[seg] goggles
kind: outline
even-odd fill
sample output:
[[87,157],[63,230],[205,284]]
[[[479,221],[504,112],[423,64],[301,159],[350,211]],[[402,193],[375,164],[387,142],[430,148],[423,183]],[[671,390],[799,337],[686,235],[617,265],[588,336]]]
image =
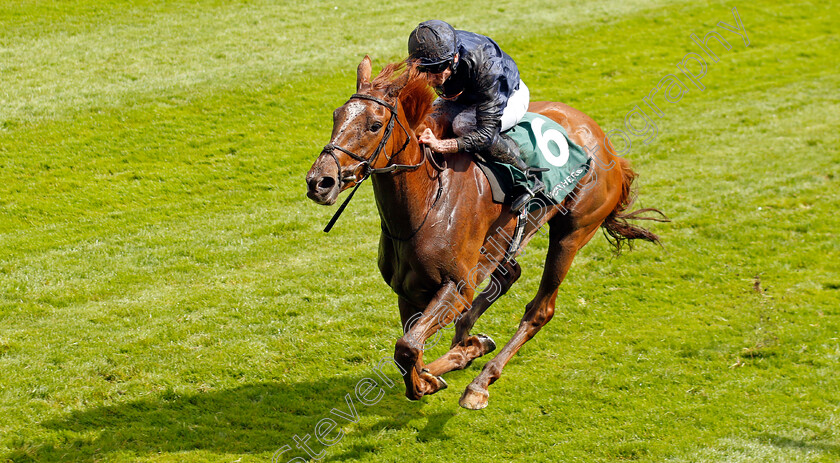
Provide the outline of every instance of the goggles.
[[443,62],[434,64],[426,65],[421,64],[417,66],[418,71],[425,73],[438,74],[444,71],[451,66],[449,61],[445,61]]

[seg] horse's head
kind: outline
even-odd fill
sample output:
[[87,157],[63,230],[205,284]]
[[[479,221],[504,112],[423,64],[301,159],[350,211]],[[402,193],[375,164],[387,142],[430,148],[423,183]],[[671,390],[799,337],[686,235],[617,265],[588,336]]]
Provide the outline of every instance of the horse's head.
[[392,134],[397,135],[403,140],[410,135],[406,131],[404,135],[401,130],[395,130],[395,126],[403,127],[396,110],[398,95],[410,76],[406,73],[385,86],[371,85],[371,59],[366,55],[357,69],[357,92],[343,105],[333,112],[333,128],[330,141],[324,148],[308,172],[306,178],[308,188],[307,196],[319,204],[328,205],[334,204],[340,192],[353,186],[367,176],[371,169],[383,168],[388,162],[391,154]]

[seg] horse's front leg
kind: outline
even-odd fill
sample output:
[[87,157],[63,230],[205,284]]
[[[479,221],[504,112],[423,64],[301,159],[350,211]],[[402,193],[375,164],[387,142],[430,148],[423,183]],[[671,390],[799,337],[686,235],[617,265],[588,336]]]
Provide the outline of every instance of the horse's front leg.
[[471,308],[462,314],[456,321],[456,332],[451,344],[449,351],[433,362],[427,365],[428,370],[435,375],[441,375],[454,370],[460,370],[468,367],[473,360],[493,351],[496,347],[494,341],[488,336],[483,334],[471,335],[470,332],[477,320],[498,298],[506,293],[521,274],[521,268],[516,261],[511,261],[496,268],[491,276],[492,280],[482,292],[473,299]]
[[473,294],[470,290],[460,292],[453,281],[443,285],[430,303],[423,310],[400,298],[400,310],[403,321],[404,334],[396,343],[394,358],[404,372],[403,377],[406,387],[406,396],[412,400],[417,400],[424,395],[432,394],[447,387],[446,382],[440,377],[429,372],[423,361],[423,351],[435,345],[441,337],[440,329],[449,325],[466,309]]

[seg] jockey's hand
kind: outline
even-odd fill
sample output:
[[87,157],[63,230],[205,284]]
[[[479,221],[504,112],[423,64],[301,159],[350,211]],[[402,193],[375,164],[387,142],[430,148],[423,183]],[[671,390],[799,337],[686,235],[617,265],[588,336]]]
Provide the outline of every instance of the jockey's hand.
[[423,144],[428,144],[434,151],[435,145],[438,140],[430,128],[426,128],[422,133],[419,138],[419,142]]
[[441,140],[436,137],[430,128],[426,128],[418,139],[420,143],[428,145],[432,151],[446,154],[447,153],[456,153],[458,150],[457,141],[454,139],[449,139]]

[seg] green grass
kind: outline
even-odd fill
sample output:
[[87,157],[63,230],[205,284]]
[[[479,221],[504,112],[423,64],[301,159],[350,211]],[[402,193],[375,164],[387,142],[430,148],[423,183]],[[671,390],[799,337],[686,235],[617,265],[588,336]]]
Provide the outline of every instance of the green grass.
[[[674,222],[654,225],[665,247],[641,245],[615,259],[601,236],[581,251],[561,289],[556,316],[508,365],[481,413],[458,408],[458,396],[487,360],[446,376],[450,389],[411,403],[397,385],[376,406],[357,405],[359,423],[342,424],[343,440],[326,450],[325,461],[463,461],[830,462],[840,460],[839,366],[840,356],[840,135],[840,47],[837,6],[800,3],[592,2],[582,6],[552,2],[359,2],[347,6],[333,2],[17,2],[0,8],[0,461],[268,462],[276,450],[313,429],[386,356],[400,332],[395,298],[375,268],[379,223],[369,185],[363,188],[331,234],[320,232],[334,211],[306,200],[303,176],[331,132],[331,112],[354,91],[355,65],[368,52],[377,66],[403,57],[406,36],[417,22],[434,16],[494,37],[517,60],[534,99],[562,100],[588,113],[606,129],[622,127],[624,117],[695,46],[688,37],[732,21],[730,9],[736,5],[752,43],[722,30],[733,47],[708,67],[704,92],[690,90],[679,103],[664,103],[656,141],[634,144],[629,156],[639,174],[639,206],[662,208]],[[521,281],[480,320],[476,329],[503,343],[512,335],[525,305],[536,291],[547,242],[537,237],[521,259],[525,271]],[[282,461],[304,454],[295,448]]]

